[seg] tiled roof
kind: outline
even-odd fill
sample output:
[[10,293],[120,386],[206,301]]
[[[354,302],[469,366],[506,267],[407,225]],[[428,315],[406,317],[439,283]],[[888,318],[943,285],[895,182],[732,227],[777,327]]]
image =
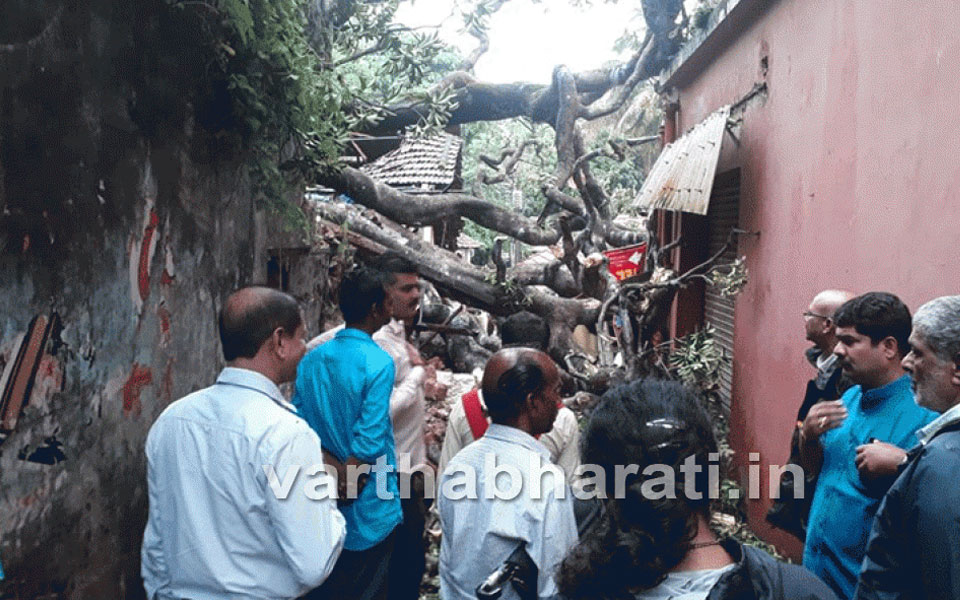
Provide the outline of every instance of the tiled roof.
[[403,139],[399,148],[384,155],[373,162],[363,166],[361,170],[376,180],[394,187],[421,187],[444,188],[454,183],[463,140],[458,136],[442,133],[431,137]]

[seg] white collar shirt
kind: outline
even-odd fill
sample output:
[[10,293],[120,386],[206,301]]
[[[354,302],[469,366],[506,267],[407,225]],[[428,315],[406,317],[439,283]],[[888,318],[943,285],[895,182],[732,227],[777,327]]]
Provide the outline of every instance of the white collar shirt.
[[395,369],[395,379],[390,401],[390,412],[394,435],[399,472],[411,473],[426,464],[426,449],[424,437],[424,425],[426,412],[424,382],[426,374],[423,366],[413,366],[403,321],[394,319],[373,334],[374,341],[392,357]]
[[[561,470],[550,462],[549,452],[533,437],[518,429],[493,423],[481,438],[460,451],[450,462],[442,476],[438,501],[442,532],[439,569],[442,598],[446,600],[475,600],[475,588],[498,568],[521,542],[526,544],[526,551],[538,568],[537,597],[550,598],[558,594],[554,574],[562,559],[578,539],[572,497]],[[511,499],[494,498],[494,480],[503,495],[510,495],[512,476],[503,474],[503,468],[516,470],[522,483],[517,495]],[[506,585],[501,596],[505,600],[520,598],[512,586]],[[489,457],[496,461],[498,475],[487,470]],[[475,483],[475,494],[470,494],[467,479]],[[548,473],[538,478],[537,465],[542,473]]]
[[[227,367],[221,373],[215,385],[193,393],[167,407],[150,429],[146,444],[149,511],[141,554],[141,571],[148,598],[203,600],[229,598],[291,599],[321,584],[332,569],[342,547],[346,525],[330,494],[335,488],[323,469],[320,440],[271,380],[252,370]],[[276,477],[268,479],[266,464],[271,466]]]
[[952,407],[943,413],[933,421],[918,430],[917,436],[921,444],[926,445],[939,431],[948,426],[960,421],[960,403]]

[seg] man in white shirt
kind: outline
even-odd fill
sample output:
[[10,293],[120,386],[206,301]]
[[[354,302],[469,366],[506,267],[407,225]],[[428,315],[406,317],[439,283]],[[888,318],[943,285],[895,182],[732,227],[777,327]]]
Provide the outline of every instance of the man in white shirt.
[[[381,328],[374,336],[374,340],[393,358],[395,369],[394,387],[390,400],[390,410],[397,453],[403,521],[397,528],[395,546],[390,565],[388,595],[389,600],[417,600],[421,581],[425,570],[425,485],[434,486],[433,467],[428,464],[424,436],[426,384],[431,380],[436,381],[436,370],[439,360],[424,361],[417,350],[408,340],[407,336],[414,323],[420,305],[420,281],[416,265],[393,252],[388,252],[381,256],[376,265],[383,276],[387,307],[392,317],[391,322]],[[430,481],[425,483],[425,474],[430,474]]]
[[[573,498],[560,469],[551,463],[546,449],[534,436],[550,431],[557,414],[561,382],[558,368],[545,353],[525,348],[499,350],[488,362],[483,377],[482,388],[492,423],[484,436],[461,451],[452,459],[442,476],[438,503],[443,534],[440,553],[441,597],[447,600],[474,600],[476,589],[521,543],[537,568],[536,592],[537,598],[549,598],[558,594],[554,576],[557,566],[578,538],[573,506]],[[503,588],[504,600],[520,598],[513,586]]]
[[[470,390],[460,399],[452,403],[441,451],[438,473],[442,473],[449,462],[460,450],[483,435],[489,422],[481,389]],[[576,416],[572,410],[561,406],[551,429],[537,439],[550,452],[550,459],[562,469],[569,484],[575,480],[577,468],[580,464],[580,427]],[[521,311],[508,316],[502,324],[500,330],[503,348],[520,346],[546,351],[550,334],[549,327],[541,317],[527,311]],[[478,411],[481,418],[477,418]]]
[[214,385],[191,394],[170,405],[152,426],[146,443],[149,514],[141,553],[143,582],[150,600],[246,598],[293,599],[324,582],[341,552],[345,531],[344,520],[335,505],[336,485],[324,470],[319,438],[283,397],[277,385],[295,379],[297,365],[304,353],[305,328],[295,299],[271,288],[253,287],[241,289],[228,297],[219,319],[220,338],[227,364]]

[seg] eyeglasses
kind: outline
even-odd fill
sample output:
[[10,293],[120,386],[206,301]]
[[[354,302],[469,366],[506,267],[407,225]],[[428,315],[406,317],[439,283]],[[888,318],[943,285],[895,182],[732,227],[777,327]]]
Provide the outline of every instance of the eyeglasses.
[[808,311],[804,311],[802,314],[803,317],[815,317],[825,319],[830,319],[833,317],[818,314]]

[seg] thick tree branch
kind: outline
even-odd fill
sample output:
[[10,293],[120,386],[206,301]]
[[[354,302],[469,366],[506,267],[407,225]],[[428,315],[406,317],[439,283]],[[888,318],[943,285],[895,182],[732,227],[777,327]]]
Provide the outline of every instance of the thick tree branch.
[[393,250],[417,264],[423,276],[437,284],[453,290],[470,299],[477,305],[489,310],[499,303],[500,294],[498,288],[484,281],[485,272],[461,261],[456,255],[418,239],[410,239],[393,229],[378,224],[360,212],[357,207],[341,203],[319,201],[312,204],[315,211],[325,220],[337,225],[347,225],[346,236],[358,235],[383,248]]
[[[471,81],[459,87],[455,100],[459,106],[452,113],[448,124],[455,125],[478,121],[492,121],[520,117],[526,117],[537,123],[556,124],[562,103],[559,96],[565,92],[557,87],[555,78],[550,86],[526,83],[494,84]],[[651,36],[646,45],[627,64],[607,70],[592,71],[579,75],[571,74],[574,93],[579,106],[579,94],[595,95],[617,90],[614,94],[577,111],[577,118],[594,119],[614,112],[626,101],[634,87],[641,81],[659,73],[668,63],[679,47],[679,41],[665,33],[661,36]],[[428,111],[426,104],[393,108],[380,123],[364,132],[374,134],[393,134],[417,122],[421,114]]]
[[658,66],[653,59],[658,48],[653,35],[648,31],[641,46],[641,50],[633,70],[624,83],[613,88],[609,94],[584,109],[582,116],[589,120],[596,119],[611,114],[619,109],[626,102],[636,85],[654,74],[653,69]]
[[[417,264],[423,277],[472,305],[496,314],[508,314],[515,309],[516,298],[505,297],[505,288],[488,283],[492,271],[467,264],[455,255],[417,238],[403,235],[397,226],[370,211],[363,211],[356,205],[317,200],[311,203],[313,209],[325,222],[344,227],[339,234],[354,245],[376,254],[389,249],[397,252]],[[523,286],[523,293],[534,306],[555,317],[557,328],[571,329],[577,324],[592,325],[596,318],[600,303],[597,299],[567,299],[560,295],[572,296],[580,293],[568,271],[555,262],[544,266],[522,265],[509,269],[504,276],[505,280],[513,281]],[[559,332],[559,339],[569,339],[569,333]],[[544,286],[556,287],[560,294]],[[382,219],[380,223],[374,221],[371,217]]]
[[[576,215],[585,216],[585,209],[582,200],[573,197],[562,192],[554,184],[548,184],[543,186],[542,191],[549,202],[552,202],[560,206],[564,209]],[[541,217],[543,220],[546,216],[546,207]]]
[[347,195],[355,201],[382,214],[399,223],[418,226],[431,224],[446,218],[457,217],[467,218],[484,227],[507,235],[531,245],[541,246],[556,243],[560,236],[559,228],[547,229],[539,226],[529,218],[523,217],[482,199],[460,194],[417,195],[404,193],[378,182],[359,170],[346,167],[338,173],[328,174],[319,182]]

